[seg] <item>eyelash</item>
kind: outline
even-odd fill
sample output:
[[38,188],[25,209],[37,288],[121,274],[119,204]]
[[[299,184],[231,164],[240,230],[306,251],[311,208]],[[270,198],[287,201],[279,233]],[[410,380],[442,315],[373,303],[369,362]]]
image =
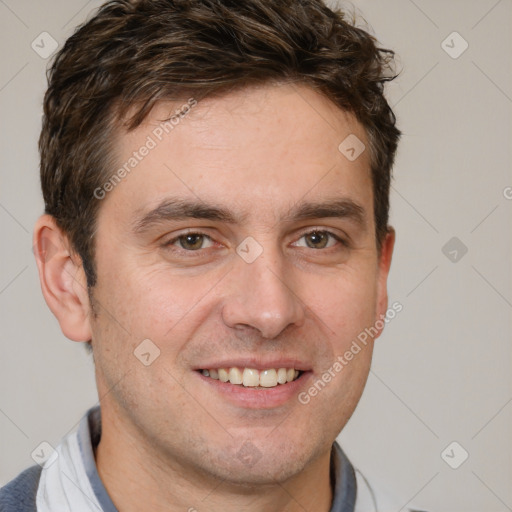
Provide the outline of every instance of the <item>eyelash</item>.
[[[313,229],[306,232],[301,235],[298,240],[302,239],[304,237],[317,233],[324,234],[338,242],[345,248],[349,248],[349,243],[339,236],[325,229]],[[196,231],[190,231],[181,234],[164,243],[163,248],[170,248],[181,239],[190,235],[202,236],[213,242],[212,238],[208,235],[204,233]],[[199,253],[205,249],[189,250],[179,246],[177,250],[189,253]],[[308,247],[302,247],[304,248],[319,251],[326,251],[334,249],[336,246],[316,249]]]

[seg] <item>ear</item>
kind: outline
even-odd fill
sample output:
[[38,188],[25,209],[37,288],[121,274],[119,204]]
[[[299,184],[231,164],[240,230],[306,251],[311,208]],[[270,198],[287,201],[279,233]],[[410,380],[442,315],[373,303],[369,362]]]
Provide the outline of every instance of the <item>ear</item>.
[[[392,256],[395,240],[395,231],[392,227],[388,227],[387,233],[382,243],[378,263],[377,301],[376,310],[376,325],[385,324],[381,321],[385,318],[388,307],[387,281],[391,264]],[[380,328],[377,337],[381,334],[383,328]]]
[[91,330],[89,320],[90,305],[85,275],[80,257],[72,250],[71,243],[66,235],[57,225],[54,218],[49,215],[43,215],[36,222],[33,239],[33,248],[36,259],[42,291],[46,302],[50,309],[57,319],[64,335],[74,341],[89,341],[91,337]]

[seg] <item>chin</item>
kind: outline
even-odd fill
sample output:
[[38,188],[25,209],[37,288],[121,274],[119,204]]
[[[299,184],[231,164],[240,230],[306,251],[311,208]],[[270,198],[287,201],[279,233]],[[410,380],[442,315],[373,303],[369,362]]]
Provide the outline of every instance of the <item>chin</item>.
[[235,486],[248,487],[283,484],[304,470],[308,464],[316,459],[316,451],[310,446],[307,450],[304,445],[299,443],[292,445],[288,444],[277,447],[269,444],[261,449],[263,441],[259,441],[258,447],[249,440],[239,444],[240,448],[234,452],[229,451],[223,452],[223,456],[214,457],[215,462],[205,469],[213,476]]
[[233,466],[224,468],[216,468],[220,471],[216,476],[224,480],[227,485],[250,488],[256,487],[273,486],[277,484],[284,484],[298,474],[304,469],[304,463],[293,462],[281,463],[278,467],[274,464],[262,463],[258,463],[251,467],[239,468],[241,467],[234,468]]

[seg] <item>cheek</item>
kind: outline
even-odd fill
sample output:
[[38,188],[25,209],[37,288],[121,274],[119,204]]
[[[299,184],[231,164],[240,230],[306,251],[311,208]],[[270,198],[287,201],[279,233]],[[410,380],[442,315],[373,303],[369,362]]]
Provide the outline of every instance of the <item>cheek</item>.
[[220,280],[216,275],[205,275],[200,278],[191,279],[185,276],[179,276],[165,268],[123,267],[119,266],[108,273],[98,278],[100,285],[97,291],[98,300],[104,307],[106,314],[100,315],[101,326],[96,330],[102,338],[109,336],[109,345],[114,343],[128,345],[133,349],[143,340],[148,339],[152,340],[161,348],[177,354],[214,307],[212,302],[215,298],[217,290],[211,288]]
[[134,266],[119,264],[99,276],[98,296],[115,318],[120,322],[131,332],[135,335],[141,335],[156,320],[158,324],[168,315],[172,317],[176,316],[180,309],[181,290],[177,287],[171,296],[164,275],[157,275],[155,272]]
[[376,313],[377,288],[374,274],[368,268],[366,272],[343,272],[322,281],[322,286],[317,278],[303,284],[304,295],[304,301],[322,321],[326,328],[330,338],[335,340],[334,344],[337,352],[341,350],[374,322]]

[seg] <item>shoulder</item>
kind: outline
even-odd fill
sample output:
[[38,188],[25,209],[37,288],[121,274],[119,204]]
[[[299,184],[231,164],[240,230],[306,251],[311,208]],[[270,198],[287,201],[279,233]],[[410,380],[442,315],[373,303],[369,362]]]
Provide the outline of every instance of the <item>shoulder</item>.
[[36,495],[42,468],[37,465],[25,470],[10,482],[0,489],[0,512],[36,512]]

